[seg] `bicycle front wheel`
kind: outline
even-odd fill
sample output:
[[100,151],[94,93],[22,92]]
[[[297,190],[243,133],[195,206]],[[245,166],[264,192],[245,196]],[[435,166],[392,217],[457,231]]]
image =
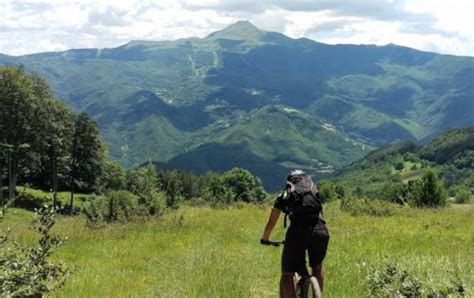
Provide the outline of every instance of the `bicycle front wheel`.
[[309,280],[308,294],[307,297],[316,298],[322,298],[322,295],[321,290],[319,284],[317,280],[313,275]]

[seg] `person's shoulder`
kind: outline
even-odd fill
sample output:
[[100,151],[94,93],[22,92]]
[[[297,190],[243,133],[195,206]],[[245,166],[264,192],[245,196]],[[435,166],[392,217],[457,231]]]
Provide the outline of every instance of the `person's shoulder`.
[[277,196],[274,202],[273,207],[275,209],[282,211],[284,210],[287,203],[288,198],[290,195],[290,191],[287,189],[283,190],[277,195]]

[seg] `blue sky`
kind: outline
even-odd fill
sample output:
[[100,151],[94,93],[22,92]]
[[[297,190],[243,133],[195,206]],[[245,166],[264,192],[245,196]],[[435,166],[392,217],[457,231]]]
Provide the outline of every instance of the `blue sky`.
[[0,0],[0,53],[19,55],[48,51],[58,51],[73,48],[99,48],[116,47],[132,40],[171,40],[187,37],[203,37],[239,20],[249,20],[261,29],[280,32],[294,38],[304,37],[331,44],[345,43],[382,45],[392,43],[427,51],[449,54],[474,56],[474,0],[326,0],[288,0],[284,1],[272,0],[251,1],[245,0],[131,0],[124,1],[114,0],[96,0],[70,1],[60,0],[42,1]]

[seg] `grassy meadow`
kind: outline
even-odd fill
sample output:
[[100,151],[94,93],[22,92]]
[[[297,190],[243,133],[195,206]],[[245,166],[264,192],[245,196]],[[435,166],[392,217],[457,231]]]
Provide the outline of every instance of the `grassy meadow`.
[[[229,209],[215,210],[208,208],[184,207],[157,220],[137,221],[126,224],[114,224],[95,229],[87,228],[84,217],[58,218],[54,232],[70,238],[53,258],[66,262],[72,270],[66,286],[54,294],[58,297],[141,297],[148,296],[171,297],[278,297],[278,288],[281,248],[261,246],[259,240],[270,209],[251,205],[241,205]],[[331,234],[329,251],[325,262],[326,274],[325,297],[368,297],[366,278],[369,273],[390,263],[413,274],[426,283],[443,285],[456,276],[460,277],[468,289],[468,296],[472,296],[474,286],[474,205],[455,205],[439,210],[426,210],[404,209],[389,217],[352,216],[340,211],[338,201],[326,205],[325,214]],[[11,237],[24,244],[31,243],[37,236],[28,228],[33,217],[31,213],[20,209],[10,209],[5,220],[0,225],[2,232],[11,227]],[[284,239],[282,217],[274,230],[273,239]]]

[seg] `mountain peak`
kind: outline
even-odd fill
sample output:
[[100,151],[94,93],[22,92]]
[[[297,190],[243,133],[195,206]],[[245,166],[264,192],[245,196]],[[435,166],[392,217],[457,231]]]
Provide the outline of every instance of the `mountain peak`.
[[262,35],[264,31],[259,29],[247,20],[242,20],[236,22],[221,30],[210,34],[206,38],[218,39],[218,38],[238,40],[259,40]]

